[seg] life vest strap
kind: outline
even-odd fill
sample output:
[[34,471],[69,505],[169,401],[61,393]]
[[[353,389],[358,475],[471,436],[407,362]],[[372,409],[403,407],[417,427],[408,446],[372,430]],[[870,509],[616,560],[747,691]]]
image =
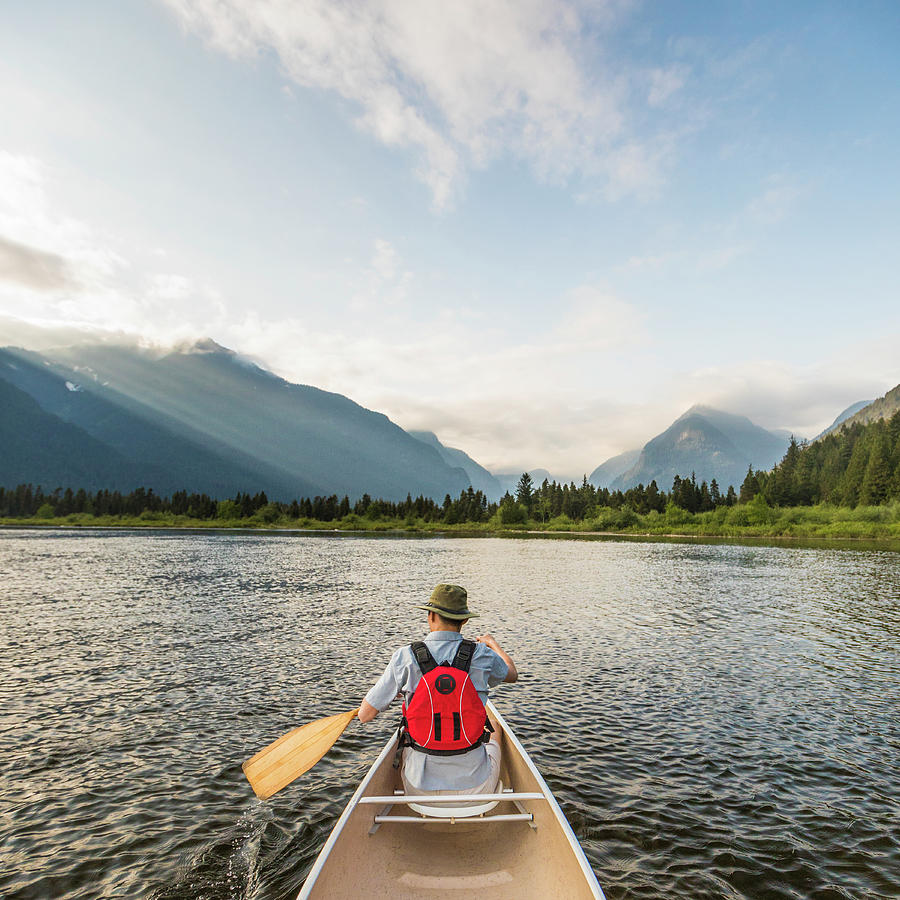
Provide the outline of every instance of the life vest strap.
[[437,667],[437,664],[426,645],[423,641],[417,641],[410,645],[411,649],[423,675]]
[[476,648],[476,642],[468,639],[462,639],[457,650],[451,665],[456,668],[468,673],[470,669],[471,662]]
[[[444,664],[469,673],[477,642],[462,638],[452,661]],[[410,647],[423,675],[437,667],[437,663],[431,654],[425,642],[421,641],[412,642]]]

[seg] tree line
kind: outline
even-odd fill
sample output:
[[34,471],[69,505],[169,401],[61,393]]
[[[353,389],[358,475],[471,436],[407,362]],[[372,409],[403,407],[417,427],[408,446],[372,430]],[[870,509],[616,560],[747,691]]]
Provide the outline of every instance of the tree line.
[[126,494],[119,491],[101,490],[93,493],[82,489],[60,488],[47,492],[30,484],[22,484],[12,489],[0,488],[0,518],[49,518],[85,514],[101,517],[138,517],[145,513],[159,513],[204,520],[219,519],[257,519],[270,523],[284,518],[298,520],[303,518],[326,522],[342,520],[351,515],[373,519],[386,518],[417,519],[453,523],[463,521],[479,522],[496,513],[497,504],[490,504],[483,493],[469,488],[454,500],[448,494],[442,503],[421,495],[414,499],[408,494],[404,501],[396,502],[373,498],[367,493],[353,504],[346,495],[341,498],[335,495],[296,499],[288,503],[269,500],[265,492],[251,493],[238,492],[232,499],[217,500],[204,493],[175,492],[170,496],[162,496],[144,486]]
[[692,513],[708,511],[724,505],[731,506],[738,502],[733,486],[722,492],[716,480],[697,482],[695,473],[688,478],[675,475],[671,492],[661,491],[654,479],[646,487],[640,484],[625,491],[597,488],[584,478],[580,486],[545,480],[536,488],[529,473],[524,473],[518,483],[514,497],[508,493],[499,502],[500,520],[505,524],[513,524],[533,519],[544,523],[563,515],[575,522],[594,518],[600,509],[628,510],[644,515],[652,511],[663,513],[670,503]]
[[823,503],[852,508],[859,506],[877,506],[900,498],[900,410],[891,417],[867,424],[855,423],[840,429],[811,444],[792,439],[783,460],[770,471],[754,471],[751,466],[740,489],[739,500],[744,504],[760,493],[769,506],[806,506]]
[[670,502],[692,513],[738,502],[733,487],[722,495],[715,480],[698,484],[695,477],[675,479],[671,493],[660,491],[655,481],[624,491],[599,490],[584,479],[581,485],[545,481],[535,489],[530,476],[524,472],[514,495],[507,492],[499,502],[490,502],[482,491],[469,488],[453,499],[448,493],[442,502],[423,496],[393,502],[365,494],[357,501],[335,495],[295,499],[289,503],[270,500],[264,491],[253,494],[240,492],[230,499],[218,500],[203,493],[174,492],[169,498],[143,487],[128,493],[106,490],[92,491],[57,488],[46,493],[39,485],[22,484],[12,489],[0,488],[0,518],[61,518],[82,513],[99,517],[135,517],[167,514],[202,520],[256,520],[269,523],[285,520],[345,521],[348,517],[433,522],[446,524],[483,523],[499,514],[501,524],[517,524],[533,519],[545,522],[563,515],[576,522],[592,518],[600,508],[629,509],[644,515],[654,509],[662,513]]
[[288,503],[270,500],[265,493],[238,492],[233,498],[219,500],[202,493],[176,492],[166,498],[143,486],[126,494],[119,491],[58,488],[48,492],[29,484],[0,489],[0,518],[58,518],[82,513],[99,517],[133,517],[168,514],[202,520],[253,520],[269,523],[285,520],[352,521],[352,517],[371,520],[388,519],[442,524],[485,523],[497,516],[501,524],[546,523],[562,517],[577,523],[593,519],[604,509],[644,515],[673,507],[695,514],[749,503],[758,497],[771,507],[804,506],[825,503],[846,507],[875,506],[900,499],[900,411],[887,420],[847,426],[812,444],[792,440],[781,462],[768,471],[749,469],[738,493],[732,485],[723,491],[715,479],[698,482],[695,476],[675,476],[671,491],[661,491],[655,480],[623,491],[594,487],[585,477],[580,485],[546,480],[537,487],[528,473],[522,474],[514,493],[507,492],[498,502],[490,502],[482,491],[469,488],[453,499],[448,493],[442,502],[423,496],[393,502],[365,494],[356,501],[335,495],[296,499]]

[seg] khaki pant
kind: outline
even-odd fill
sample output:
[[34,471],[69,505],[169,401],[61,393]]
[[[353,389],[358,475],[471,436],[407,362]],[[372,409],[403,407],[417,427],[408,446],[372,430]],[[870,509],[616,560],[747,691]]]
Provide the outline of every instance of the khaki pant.
[[[461,790],[457,789],[450,790],[422,791],[409,785],[405,778],[404,767],[401,767],[401,778],[405,792],[409,795],[435,795],[465,793],[470,794],[487,794],[494,793],[497,789],[499,781],[501,754],[501,749],[498,742],[492,740],[484,746],[489,759],[490,773],[487,779],[481,784],[470,789]],[[404,764],[406,759],[406,753],[413,752],[408,749],[404,751]]]

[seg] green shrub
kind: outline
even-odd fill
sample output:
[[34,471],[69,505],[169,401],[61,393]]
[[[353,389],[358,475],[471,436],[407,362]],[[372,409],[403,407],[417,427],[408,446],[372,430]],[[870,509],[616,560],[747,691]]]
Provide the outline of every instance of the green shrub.
[[890,507],[886,506],[858,506],[851,511],[850,520],[860,522],[886,523],[892,521],[892,511]]
[[274,503],[268,503],[257,511],[253,517],[267,524],[271,524],[277,522],[281,517],[281,511],[278,505]]
[[725,523],[732,526],[743,527],[750,525],[750,516],[748,510],[747,505],[737,505],[730,508],[726,516]]
[[562,514],[551,519],[547,524],[547,528],[551,530],[571,530],[574,523],[572,519],[567,514]]
[[217,507],[217,518],[224,520],[240,519],[240,509],[237,503],[232,500],[223,500],[218,502]]
[[508,525],[523,524],[527,522],[528,516],[526,508],[522,505],[510,499],[502,502],[499,509],[500,520],[503,525]]
[[677,526],[687,524],[694,521],[694,516],[688,511],[676,505],[672,500],[667,503],[665,514],[666,524],[670,526]]
[[590,523],[591,529],[600,531],[607,530],[613,531],[627,529],[633,527],[641,522],[641,517],[629,507],[625,507],[618,509],[610,507],[603,507],[598,509],[594,519]]
[[746,507],[749,525],[764,525],[774,523],[778,515],[776,511],[768,505],[762,493],[758,493],[750,502]]

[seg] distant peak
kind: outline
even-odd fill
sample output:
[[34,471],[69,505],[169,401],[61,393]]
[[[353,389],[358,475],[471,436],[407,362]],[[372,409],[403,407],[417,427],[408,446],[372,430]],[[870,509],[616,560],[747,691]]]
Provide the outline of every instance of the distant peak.
[[698,416],[706,418],[713,424],[720,424],[723,422],[753,424],[747,416],[740,414],[725,411],[703,404],[695,404],[682,415],[677,421],[693,416]]
[[701,404],[695,404],[682,414],[681,419],[694,415],[707,416],[711,414],[717,414],[719,411],[707,405]]
[[441,444],[436,434],[432,431],[426,430],[414,430],[408,430],[409,434],[418,440],[428,443],[435,444]]
[[176,347],[177,352],[188,354],[222,354],[230,356],[236,356],[235,352],[219,344],[211,338],[207,337],[193,342],[184,342]]

